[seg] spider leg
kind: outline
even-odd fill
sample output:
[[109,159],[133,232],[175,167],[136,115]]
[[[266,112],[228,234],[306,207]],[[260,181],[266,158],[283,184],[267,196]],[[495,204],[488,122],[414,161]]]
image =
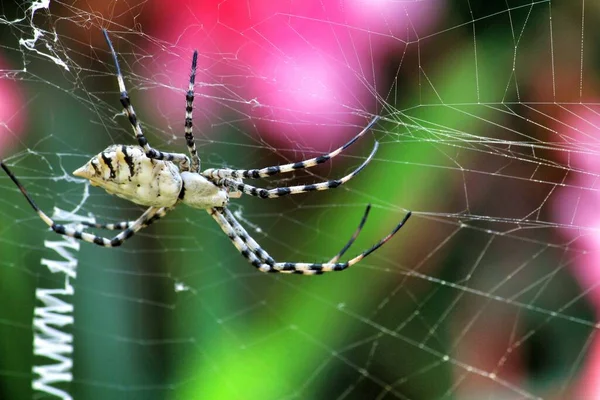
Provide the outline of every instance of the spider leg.
[[[228,208],[222,208],[222,214],[225,218],[228,224],[232,227],[239,238],[247,245],[249,250],[255,254],[262,262],[266,264],[271,265],[275,264],[275,260],[251,237],[245,229],[238,221],[230,211]],[[212,215],[211,211],[208,213]]]
[[[267,264],[271,265],[275,263],[275,262],[268,253],[260,247],[260,246],[245,230],[241,224],[237,221],[229,210],[230,209],[224,208],[223,213],[227,221],[235,230],[242,241],[248,245],[248,248],[258,256],[260,260]],[[354,242],[361,231],[368,217],[371,206],[372,205],[368,204],[359,225],[350,239],[337,255],[332,258],[328,263],[336,263],[351,246]]]
[[126,221],[115,223],[91,223],[86,221],[82,221],[81,224],[88,227],[100,229],[113,230],[123,230],[128,228],[133,225],[135,221]]
[[271,272],[273,268],[274,262],[269,264],[265,263],[265,259],[257,256],[256,252],[252,250],[242,237],[247,238],[251,237],[247,233],[241,236],[236,230],[228,221],[223,212],[224,208],[214,208],[206,210],[215,220],[221,228],[223,232],[227,235],[238,250],[253,266],[262,272]]
[[[135,221],[124,221],[116,223],[91,223],[86,221],[82,221],[81,224],[85,226],[94,228],[98,229],[115,230],[124,230],[129,228],[134,225]],[[160,219],[164,217],[171,208],[162,207],[157,212],[152,218],[145,222],[143,228],[148,226]]]
[[194,88],[196,71],[198,52],[194,50],[192,61],[190,80],[186,95],[185,136],[186,142],[191,158],[191,171],[196,172],[200,172],[200,159],[197,153],[197,151],[192,130],[193,123],[192,122],[192,118],[194,95]]
[[349,147],[365,134],[381,118],[376,115],[363,130],[348,142],[332,152],[310,159],[288,164],[276,166],[266,167],[259,169],[242,170],[224,169],[208,169],[201,173],[207,177],[218,178],[241,178],[248,179],[269,177],[279,173],[286,173],[301,169],[309,168],[326,162],[338,155]]
[[367,219],[371,208],[371,204],[368,204],[363,215],[361,220],[357,228],[346,245],[342,248],[338,254],[331,259],[328,263],[337,263],[344,253],[349,249],[356,239],[362,230]]
[[269,189],[256,187],[228,178],[223,178],[218,183],[249,195],[265,199],[270,198],[276,198],[291,194],[296,194],[314,191],[321,191],[339,187],[354,177],[371,161],[378,148],[378,142],[375,142],[372,152],[368,157],[359,167],[349,174],[341,178],[313,184],[301,185],[286,187],[280,187]]
[[[243,256],[256,268],[261,272],[280,273],[291,273],[308,275],[321,274],[325,272],[340,271],[345,269],[357,263],[375,251],[388,241],[406,222],[410,217],[412,213],[408,212],[401,222],[387,235],[370,248],[364,251],[347,262],[341,263],[310,263],[288,262],[275,262],[271,256],[254,241],[240,224],[236,222],[239,227],[232,225],[232,221],[235,221],[235,217],[225,208],[214,208],[207,211],[219,225],[228,236],[234,245]],[[347,249],[348,245],[341,250]],[[262,253],[257,253],[259,249]]]
[[0,162],[0,165],[16,185],[32,207],[43,221],[56,233],[98,245],[104,247],[115,247],[120,246],[123,242],[131,237],[138,231],[148,225],[150,221],[154,218],[156,214],[160,212],[161,208],[157,207],[151,207],[144,212],[140,217],[119,234],[110,239],[92,234],[60,224],[56,223],[37,206],[24,187],[17,179],[4,163]]
[[134,132],[134,134],[139,144],[144,150],[148,158],[168,161],[179,162],[183,170],[185,171],[189,170],[189,166],[190,160],[186,155],[179,153],[162,152],[151,147],[144,135],[140,124],[132,105],[130,98],[126,89],[123,77],[113,45],[108,36],[107,30],[103,28],[103,33],[106,41],[110,49],[117,72],[117,77],[120,93],[120,102],[124,108]]

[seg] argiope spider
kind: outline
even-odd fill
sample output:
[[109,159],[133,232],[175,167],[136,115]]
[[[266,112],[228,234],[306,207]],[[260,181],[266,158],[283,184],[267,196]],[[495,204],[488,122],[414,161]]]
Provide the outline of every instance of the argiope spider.
[[186,96],[185,137],[190,157],[180,153],[162,152],[151,147],[144,135],[127,93],[115,50],[108,36],[107,30],[102,30],[115,64],[121,103],[132,127],[139,146],[127,145],[112,145],[94,157],[83,166],[75,171],[74,175],[89,179],[91,184],[134,203],[150,207],[136,220],[110,224],[83,224],[92,228],[123,231],[110,239],[56,223],[37,206],[26,190],[4,163],[0,165],[17,186],[40,217],[54,232],[105,247],[118,247],[137,232],[163,217],[179,203],[206,210],[211,215],[241,254],[259,271],[278,273],[318,274],[331,271],[341,271],[357,263],[383,245],[403,226],[410,216],[409,211],[401,222],[387,235],[370,248],[346,262],[339,262],[340,258],[352,244],[364,225],[368,216],[370,205],[366,209],[359,226],[343,249],[327,263],[277,262],[252,238],[227,208],[230,197],[240,197],[243,193],[265,199],[288,195],[336,188],[353,178],[371,161],[378,147],[377,141],[368,158],[351,173],[341,178],[313,184],[265,189],[245,184],[242,179],[262,178],[315,166],[327,162],[349,147],[367,132],[380,119],[376,116],[361,132],[343,146],[327,154],[314,158],[289,164],[248,170],[238,170],[223,168],[200,171],[200,159],[197,152],[192,131],[192,116],[196,67],[198,53],[194,50],[189,85]]

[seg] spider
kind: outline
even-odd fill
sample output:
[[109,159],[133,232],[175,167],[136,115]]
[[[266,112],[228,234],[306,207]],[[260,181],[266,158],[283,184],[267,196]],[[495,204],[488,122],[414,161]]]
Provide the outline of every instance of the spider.
[[144,135],[126,89],[115,50],[106,30],[102,30],[113,58],[120,94],[120,101],[128,118],[139,145],[111,145],[74,172],[74,175],[88,179],[93,186],[98,186],[110,193],[140,205],[149,207],[137,220],[114,223],[83,223],[86,227],[122,231],[110,239],[67,226],[56,223],[38,207],[24,187],[4,163],[0,165],[16,185],[39,216],[55,233],[105,247],[117,247],[140,230],[162,218],[179,203],[206,210],[218,224],[244,258],[260,271],[275,273],[292,273],[309,275],[332,271],[341,271],[357,263],[387,242],[410,218],[410,211],[391,232],[371,247],[346,262],[338,261],[353,243],[365,224],[370,209],[368,205],[355,232],[339,253],[326,263],[277,262],[252,238],[227,207],[230,198],[237,198],[244,194],[264,199],[278,198],[287,195],[337,188],[356,176],[372,159],[378,147],[377,141],[368,158],[351,173],[341,178],[312,184],[266,189],[252,186],[243,182],[243,179],[257,179],[308,168],[327,162],[349,147],[365,134],[380,119],[375,116],[364,129],[342,147],[321,156],[293,163],[256,169],[240,170],[225,168],[200,170],[200,161],[192,132],[192,117],[196,68],[198,52],[193,53],[190,78],[186,99],[184,133],[190,157],[180,153],[163,152],[151,147]]

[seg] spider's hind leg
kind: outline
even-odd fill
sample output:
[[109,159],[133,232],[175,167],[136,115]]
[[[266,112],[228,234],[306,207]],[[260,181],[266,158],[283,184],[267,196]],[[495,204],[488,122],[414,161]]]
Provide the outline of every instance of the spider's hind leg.
[[399,224],[387,235],[381,239],[371,247],[346,262],[341,263],[337,261],[352,244],[357,235],[359,234],[366,220],[368,212],[368,207],[359,226],[350,240],[342,249],[330,262],[324,263],[282,262],[276,262],[247,232],[235,218],[227,208],[213,208],[207,211],[219,225],[223,231],[227,235],[243,257],[257,269],[262,272],[275,273],[291,273],[307,275],[321,274],[326,272],[341,271],[359,262],[382,246],[398,232],[410,217],[412,213],[408,212]]
[[371,208],[371,204],[368,204],[366,208],[362,218],[357,228],[349,240],[346,244],[328,263],[337,263],[339,260],[352,245],[362,230],[365,224],[369,214]]

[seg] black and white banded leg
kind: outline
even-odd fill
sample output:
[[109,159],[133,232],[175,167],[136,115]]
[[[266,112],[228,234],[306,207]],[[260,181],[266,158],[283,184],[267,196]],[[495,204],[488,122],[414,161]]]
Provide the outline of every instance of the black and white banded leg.
[[[347,262],[341,263],[337,262],[321,263],[277,262],[248,235],[244,228],[240,225],[232,214],[225,208],[214,208],[208,211],[241,254],[256,268],[261,272],[278,273],[291,273],[308,275],[321,274],[325,272],[342,271],[362,260],[387,242],[406,222],[410,217],[412,213],[408,212],[401,222],[387,235],[370,248],[364,251]],[[334,258],[338,258],[352,244],[354,235],[350,242]],[[234,228],[233,221],[237,223]],[[358,231],[360,232],[360,225]]]
[[138,231],[156,220],[155,216],[161,213],[166,208],[156,207],[150,207],[135,221],[131,224],[127,223],[127,227],[122,232],[110,239],[85,232],[86,231],[71,228],[71,227],[56,223],[37,206],[24,187],[17,179],[4,163],[0,162],[0,166],[17,186],[26,199],[42,220],[45,223],[56,233],[98,245],[104,247],[115,247],[119,246],[125,241],[134,235]]
[[[371,208],[371,204],[368,204],[363,215],[361,220],[357,228],[349,240],[346,244],[332,259],[327,262],[330,263],[337,263],[339,260],[351,246],[354,242],[362,230],[365,224],[369,214]],[[409,218],[405,217],[405,220]]]
[[124,108],[134,132],[134,134],[139,144],[144,150],[147,157],[153,159],[170,161],[179,163],[183,171],[189,171],[190,160],[185,154],[164,152],[155,149],[151,147],[144,135],[140,124],[132,105],[127,91],[125,85],[123,76],[121,72],[116,53],[112,43],[109,38],[107,30],[103,28],[103,33],[106,41],[110,49],[116,69],[118,82],[120,93],[120,102]]
[[[240,238],[257,257],[264,263],[270,265],[276,264],[275,262],[267,252],[263,249],[260,246],[247,232],[227,208],[223,209],[223,214],[228,222],[234,229]],[[366,208],[361,220],[357,228],[347,243],[328,263],[336,263],[351,246],[359,235],[366,222],[370,211],[371,205],[369,204]]]
[[190,170],[193,172],[200,172],[200,159],[198,155],[192,130],[193,125],[192,118],[194,95],[194,88],[198,54],[198,53],[195,49],[193,54],[190,78],[188,89],[186,96],[185,125],[185,137],[191,160],[191,166]]
[[339,179],[330,180],[318,183],[285,187],[280,187],[269,189],[256,187],[228,178],[221,179],[218,184],[231,188],[249,195],[265,199],[278,198],[286,195],[304,193],[312,191],[321,191],[336,188],[346,183],[358,174],[372,159],[378,148],[378,142],[375,142],[372,152],[362,164],[351,173]]
[[[247,245],[249,250],[256,255],[261,262],[266,264],[271,265],[275,264],[275,260],[264,250],[261,247],[248,233],[245,229],[237,220],[228,208],[222,208],[222,214],[228,223],[235,231],[238,237]],[[207,210],[211,216],[212,214],[212,210]]]
[[266,178],[281,173],[285,173],[308,168],[327,162],[345,150],[353,144],[367,132],[371,129],[371,127],[381,118],[376,115],[363,130],[348,142],[332,152],[313,158],[293,163],[276,166],[266,167],[259,169],[242,170],[224,169],[208,169],[202,172],[203,175],[214,179],[223,178],[242,178],[247,179]]
[[[82,221],[81,224],[85,226],[98,229],[115,230],[124,230],[129,228],[134,225],[136,221],[124,221],[116,223],[91,223],[86,221]],[[144,223],[144,228],[164,217],[170,209],[170,208],[163,207],[150,219]]]

